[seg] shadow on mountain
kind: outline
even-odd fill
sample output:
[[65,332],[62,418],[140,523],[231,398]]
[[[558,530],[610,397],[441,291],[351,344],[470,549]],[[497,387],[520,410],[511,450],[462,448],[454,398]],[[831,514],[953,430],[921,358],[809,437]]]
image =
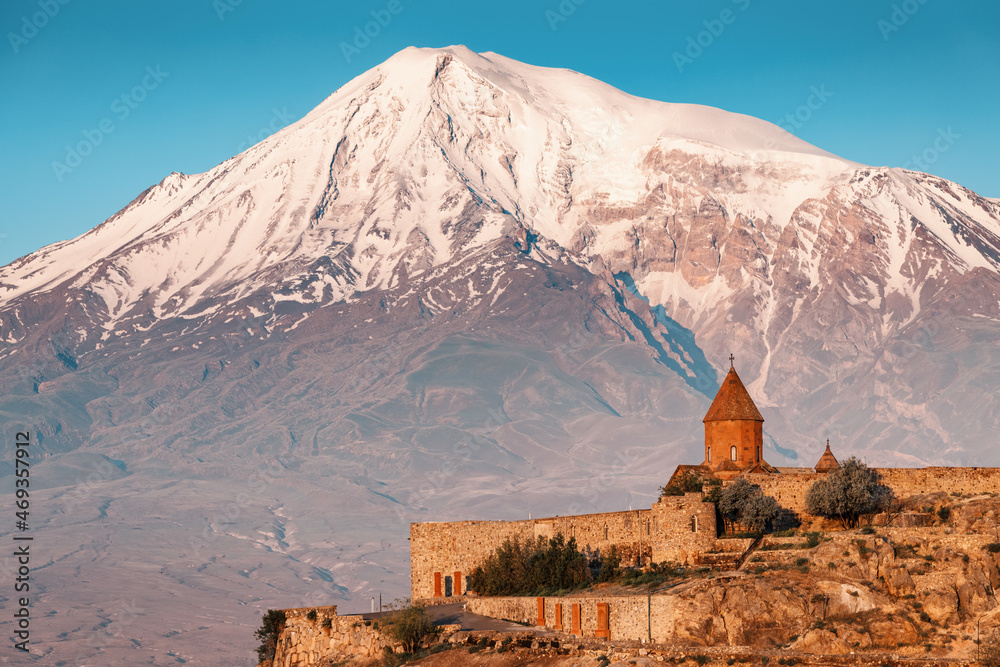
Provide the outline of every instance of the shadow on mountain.
[[[618,298],[620,308],[630,317],[633,324],[643,335],[647,343],[657,351],[659,360],[676,373],[691,387],[712,400],[720,387],[715,370],[707,360],[704,353],[696,342],[694,333],[668,316],[662,304],[651,308],[650,312],[658,324],[666,330],[653,332],[638,315],[628,308],[623,298]],[[626,272],[619,272],[613,276],[621,282],[630,293],[649,305],[649,299],[640,293],[630,274]],[[665,342],[670,352],[664,346]]]

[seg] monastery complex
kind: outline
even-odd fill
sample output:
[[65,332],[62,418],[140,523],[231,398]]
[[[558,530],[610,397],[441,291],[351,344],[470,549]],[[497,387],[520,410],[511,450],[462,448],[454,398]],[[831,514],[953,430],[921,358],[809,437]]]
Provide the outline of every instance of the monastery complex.
[[[887,526],[878,530],[911,545],[919,531],[933,531],[933,555],[897,554],[889,537],[852,531],[834,532],[813,550],[760,553],[778,537],[721,537],[714,503],[704,501],[703,491],[663,496],[648,509],[511,521],[418,522],[410,525],[412,600],[425,605],[456,603],[471,614],[497,619],[512,619],[566,636],[598,642],[638,642],[683,655],[692,645],[732,647],[794,645],[796,665],[808,654],[855,653],[864,641],[880,643],[894,654],[904,646],[911,656],[929,652],[930,635],[920,635],[910,618],[918,618],[926,633],[937,623],[950,643],[959,633],[971,638],[972,622],[999,616],[995,591],[1000,589],[1000,553],[995,553],[997,505],[992,499],[1000,488],[1000,468],[877,468],[882,480],[900,498],[936,493],[980,503],[972,512],[964,512],[965,532],[955,535],[951,529]],[[507,539],[531,540],[559,535],[573,539],[588,556],[615,547],[626,567],[668,562],[717,570],[701,581],[702,588],[685,592],[610,594],[597,590],[569,595],[489,597],[468,590],[472,571]],[[763,458],[763,418],[732,366],[704,418],[704,460],[698,465],[677,465],[670,481],[695,473],[704,483],[724,485],[744,477],[806,523],[822,523],[805,512],[805,495],[812,484],[840,466],[829,446],[812,468],[774,467]],[[286,610],[274,658],[266,667],[316,667],[352,659],[376,661],[387,652],[403,650],[369,615],[338,616],[336,606]],[[784,578],[781,585],[764,581],[769,567],[788,570],[789,558],[816,566],[817,578],[796,598]],[[857,612],[874,613],[881,603],[903,615],[872,621],[869,634],[859,634],[852,620]],[[441,626],[444,636],[474,644],[478,633],[460,633],[461,625]],[[831,620],[838,614],[847,619],[841,627],[811,628],[815,619]],[[740,570],[744,563],[756,561],[761,579]],[[880,654],[871,664],[888,665]],[[539,640],[528,637],[526,645],[534,647]],[[822,659],[800,664],[827,665]],[[929,557],[938,569],[931,573]]]
[[[726,547],[719,544],[715,505],[702,500],[703,493],[697,492],[676,496],[663,496],[649,509],[512,521],[425,522],[411,524],[411,594],[413,600],[467,595],[469,574],[505,539],[549,538],[561,533],[568,539],[573,537],[584,552],[602,552],[614,545],[623,557],[622,564],[634,566],[669,561],[690,565],[711,564]],[[703,420],[705,432],[704,459],[699,465],[678,465],[670,480],[688,473],[696,473],[705,481],[719,480],[724,484],[738,477],[745,477],[782,506],[805,518],[805,495],[812,483],[840,466],[829,445],[813,468],[773,467],[763,457],[763,418],[732,365]],[[1000,488],[1000,468],[927,468],[878,468],[883,483],[891,487],[898,497],[937,492],[972,494],[994,492]]]

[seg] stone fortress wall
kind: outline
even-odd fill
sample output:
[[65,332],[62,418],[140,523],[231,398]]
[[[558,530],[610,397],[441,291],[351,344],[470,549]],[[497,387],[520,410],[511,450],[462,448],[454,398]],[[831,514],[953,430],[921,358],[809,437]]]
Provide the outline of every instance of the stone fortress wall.
[[651,635],[654,641],[667,639],[662,629],[668,625],[667,620],[671,599],[665,596],[630,595],[626,596],[511,597],[470,597],[466,606],[467,611],[488,617],[507,619],[574,635],[578,637],[596,637],[613,640],[647,640]]
[[[925,468],[877,468],[883,483],[892,488],[896,496],[902,498],[914,495],[939,492],[972,495],[1000,492],[1000,468],[968,467],[929,467]],[[744,477],[759,486],[764,493],[773,497],[784,507],[800,514],[805,514],[805,498],[809,488],[814,482],[824,477],[826,473],[805,472],[786,474],[749,474]]]
[[[273,667],[294,667],[298,665],[314,665],[323,660],[337,662],[354,658],[372,658],[382,656],[386,646],[395,648],[395,641],[380,632],[371,621],[365,621],[361,615],[338,616],[336,605],[324,607],[289,609],[285,610],[286,622],[279,636]],[[308,616],[309,612],[317,612],[312,620]]]
[[469,574],[506,539],[532,540],[542,537],[548,539],[562,533],[565,539],[575,538],[580,549],[587,553],[604,552],[614,544],[623,558],[623,564],[634,565],[671,560],[683,563],[698,563],[701,555],[714,547],[716,536],[715,505],[703,502],[700,492],[680,496],[663,497],[649,509],[514,521],[472,521],[411,524],[411,595],[413,600],[461,595],[467,593]]
[[[575,537],[581,550],[591,553],[604,552],[614,544],[623,556],[623,564],[633,566],[642,563],[673,561],[683,564],[700,564],[704,555],[716,546],[716,523],[714,505],[702,502],[700,493],[689,493],[682,496],[663,497],[649,509],[516,521],[473,521],[411,524],[411,595],[413,600],[467,595],[469,574],[506,539],[550,538],[560,533],[567,539]],[[967,468],[930,467],[926,468],[879,468],[882,479],[900,498],[923,493],[941,492],[968,495],[1000,492],[1000,468]],[[744,476],[785,507],[804,516],[807,489],[825,474],[805,470],[780,474],[748,474]]]

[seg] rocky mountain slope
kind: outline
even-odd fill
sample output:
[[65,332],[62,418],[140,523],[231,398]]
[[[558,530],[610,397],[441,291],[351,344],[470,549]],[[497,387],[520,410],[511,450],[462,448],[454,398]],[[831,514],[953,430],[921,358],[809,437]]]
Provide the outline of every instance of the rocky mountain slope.
[[[455,48],[406,50],[340,88],[305,118],[202,175],[171,174],[90,233],[40,250],[0,269],[0,408],[10,429],[31,428],[37,440],[37,522],[52,546],[39,585],[59,638],[39,647],[52,660],[75,656],[86,641],[106,660],[145,654],[151,664],[174,664],[160,652],[165,640],[192,662],[209,643],[225,654],[249,636],[260,608],[321,602],[288,598],[318,594],[366,608],[371,595],[406,591],[406,524],[415,520],[560,514],[646,505],[677,463],[700,461],[700,422],[730,351],[765,418],[770,462],[811,465],[829,435],[837,453],[856,453],[880,464],[998,464],[996,387],[1000,203],[926,174],[859,165],[826,153],[763,121],[706,107],[641,100],[574,72],[533,67],[500,56]],[[220,602],[189,610],[208,588]],[[115,611],[146,599],[142,614]],[[207,630],[237,620],[231,635]],[[5,440],[4,473],[10,474],[10,438]]]

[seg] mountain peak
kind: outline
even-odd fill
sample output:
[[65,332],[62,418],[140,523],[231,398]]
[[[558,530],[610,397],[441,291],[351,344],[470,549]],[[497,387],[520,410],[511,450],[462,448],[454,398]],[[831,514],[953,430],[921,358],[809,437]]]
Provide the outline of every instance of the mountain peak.
[[[825,152],[764,121],[703,106],[640,99],[577,72],[528,65],[493,53],[478,54],[461,45],[435,49],[409,47],[343,86],[305,117],[202,175],[171,174],[103,224],[73,241],[57,243],[0,270],[0,305],[62,287],[88,292],[97,321],[112,322],[131,317],[170,317],[206,313],[218,303],[249,298],[270,306],[285,301],[317,305],[349,300],[358,292],[388,287],[500,242],[515,229],[542,242],[527,244],[538,262],[564,255],[583,266],[606,261],[636,273],[637,284],[659,303],[673,303],[705,312],[706,297],[727,298],[747,279],[763,294],[771,289],[767,267],[785,243],[795,243],[795,261],[813,285],[822,278],[813,220],[836,197],[889,198],[905,210],[920,212],[931,232],[964,267],[986,266],[995,219],[958,229],[948,221],[958,216],[983,217],[995,204],[963,195],[939,209],[909,174],[866,169]],[[688,227],[725,211],[707,243],[715,250],[687,269],[665,259],[639,262],[632,255],[656,256],[661,250],[642,246],[663,234],[666,219]],[[744,228],[756,244],[739,280],[721,269],[720,240]],[[660,241],[674,248],[684,233],[679,229]],[[884,260],[894,267],[901,255],[891,246]],[[793,240],[781,240],[789,225],[797,231]]]

